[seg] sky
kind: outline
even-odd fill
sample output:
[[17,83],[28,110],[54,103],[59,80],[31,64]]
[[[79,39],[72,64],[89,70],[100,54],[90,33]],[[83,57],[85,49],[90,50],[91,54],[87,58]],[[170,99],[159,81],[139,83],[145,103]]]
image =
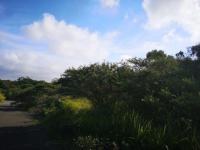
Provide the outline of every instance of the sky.
[[174,55],[181,50],[185,52],[187,48],[200,42],[200,0],[72,0],[0,0],[0,79],[9,79],[14,80],[22,76],[28,76],[34,79],[50,81],[55,78],[59,78],[62,73],[69,67],[76,67],[93,63],[107,61],[114,62],[134,57],[144,58],[147,52],[156,49],[163,50],[170,55]]

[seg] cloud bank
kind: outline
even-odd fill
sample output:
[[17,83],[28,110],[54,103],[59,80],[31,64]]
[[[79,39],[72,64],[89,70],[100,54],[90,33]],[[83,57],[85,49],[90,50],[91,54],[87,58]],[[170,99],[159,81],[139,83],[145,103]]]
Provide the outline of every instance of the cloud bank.
[[0,76],[4,78],[12,79],[18,76],[29,76],[35,79],[46,80],[50,81],[52,79],[59,76],[66,69],[71,66],[76,67],[83,64],[87,64],[102,61],[108,57],[110,51],[112,46],[112,42],[113,34],[110,33],[103,35],[96,32],[89,31],[88,29],[82,28],[72,24],[68,24],[64,21],[58,21],[53,15],[49,14],[44,14],[42,19],[33,23],[22,27],[23,33],[19,36],[12,34],[4,32],[0,32],[0,49],[1,53],[0,58]]
[[147,26],[151,28],[158,29],[166,27],[175,25],[182,28],[185,31],[191,36],[191,40],[195,42],[199,42],[200,36],[200,0],[144,0],[143,2],[143,6],[146,13],[148,17],[148,22]]

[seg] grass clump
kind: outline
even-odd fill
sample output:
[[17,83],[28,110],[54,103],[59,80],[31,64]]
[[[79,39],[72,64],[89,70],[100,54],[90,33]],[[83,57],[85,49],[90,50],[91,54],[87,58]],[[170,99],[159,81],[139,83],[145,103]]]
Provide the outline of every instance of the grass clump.
[[74,135],[72,136],[79,134],[80,129],[80,125],[81,127],[83,121],[87,115],[86,115],[93,107],[92,103],[87,99],[85,98],[78,98],[66,97],[62,97],[57,103],[55,106],[55,107],[50,106],[50,108],[46,108],[46,112],[43,114],[45,114],[44,121],[45,126],[48,128],[51,135],[57,135],[58,139],[59,137],[63,138],[63,136],[68,135]]
[[63,97],[62,99],[61,97],[61,102],[64,108],[66,109],[70,109],[75,112],[77,112],[83,110],[90,110],[92,108],[92,104],[91,101],[87,100],[89,99],[83,98],[77,98],[67,97]]
[[0,103],[4,101],[5,101],[6,98],[2,92],[0,90]]

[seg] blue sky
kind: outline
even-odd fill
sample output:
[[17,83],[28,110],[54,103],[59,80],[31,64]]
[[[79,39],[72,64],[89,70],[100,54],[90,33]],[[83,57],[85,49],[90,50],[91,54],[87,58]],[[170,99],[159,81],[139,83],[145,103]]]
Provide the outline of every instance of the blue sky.
[[[123,3],[119,1],[120,5],[115,8],[108,8],[102,7],[101,1],[97,0],[72,0],[74,1],[66,0],[26,0],[11,0],[1,0],[0,4],[2,8],[1,15],[1,27],[6,29],[12,26],[12,30],[19,30],[19,27],[25,24],[29,24],[36,20],[42,18],[42,13],[48,13],[52,14],[59,20],[64,20],[69,23],[75,24],[82,27],[86,27],[92,30],[96,30],[104,32],[109,31],[120,26],[122,22],[124,15],[129,13],[139,17],[144,14],[142,10],[140,0],[124,0]],[[136,15],[134,11],[138,11]]]
[[55,77],[59,77],[68,67],[76,67],[80,65],[105,61],[117,61],[132,57],[144,57],[147,52],[153,49],[163,49],[168,54],[173,55],[180,50],[184,50],[188,47],[199,42],[200,36],[200,0],[108,0],[19,0],[0,0],[0,78],[7,79],[15,79],[20,76],[29,76],[36,79],[49,81]]

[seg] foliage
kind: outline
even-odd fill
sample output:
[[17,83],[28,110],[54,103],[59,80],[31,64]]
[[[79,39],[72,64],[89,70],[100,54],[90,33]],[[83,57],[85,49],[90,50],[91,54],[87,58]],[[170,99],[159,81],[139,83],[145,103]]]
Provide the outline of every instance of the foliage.
[[73,142],[74,146],[74,149],[81,150],[91,150],[96,149],[102,145],[99,139],[97,138],[95,138],[91,136],[83,136],[85,137],[80,136],[75,139],[74,140],[74,144]]
[[40,107],[40,105],[44,105],[43,104],[42,100],[43,101],[45,102],[48,98],[47,97],[51,96],[56,95],[57,86],[49,84],[50,83],[40,82],[38,81],[37,83],[35,80],[34,84],[30,84],[30,85],[25,82],[21,80],[20,79],[17,83],[17,90],[14,95],[13,93],[13,98],[17,103],[17,104],[26,109],[29,109],[33,107]]
[[2,92],[0,90],[0,103],[4,101],[6,98]]
[[44,111],[45,118],[44,118],[43,122],[48,129],[51,135],[53,134],[57,135],[58,139],[61,136],[65,136],[65,133],[71,134],[71,135],[75,134],[75,132],[79,130],[79,128],[80,122],[84,115],[91,109],[92,109],[92,105],[87,99],[83,98],[78,98],[78,99],[70,97],[63,97],[53,103],[55,104],[45,108]]
[[88,99],[84,98],[76,98],[76,99],[69,97],[63,97],[61,100],[62,104],[65,110],[66,109],[70,109],[75,112],[77,112],[83,110],[87,110],[91,109],[92,105],[90,101]]
[[[71,105],[66,105],[62,102],[60,107],[56,110],[50,112],[47,116],[46,124],[50,130],[55,129],[54,134],[63,136],[60,138],[66,138],[65,136],[75,137],[75,141],[74,146],[78,149],[93,149],[109,147],[114,145],[119,148],[126,149],[163,149],[167,146],[171,149],[189,147],[189,149],[192,145],[197,145],[197,143],[192,141],[189,137],[193,138],[193,134],[188,135],[188,131],[185,135],[179,135],[181,132],[175,134],[169,126],[165,126],[162,128],[157,128],[153,127],[151,122],[143,120],[138,114],[133,111],[128,112],[120,108],[118,103],[111,108],[100,108],[90,109],[86,111],[82,109],[78,111]],[[189,138],[185,138],[186,135]]]

